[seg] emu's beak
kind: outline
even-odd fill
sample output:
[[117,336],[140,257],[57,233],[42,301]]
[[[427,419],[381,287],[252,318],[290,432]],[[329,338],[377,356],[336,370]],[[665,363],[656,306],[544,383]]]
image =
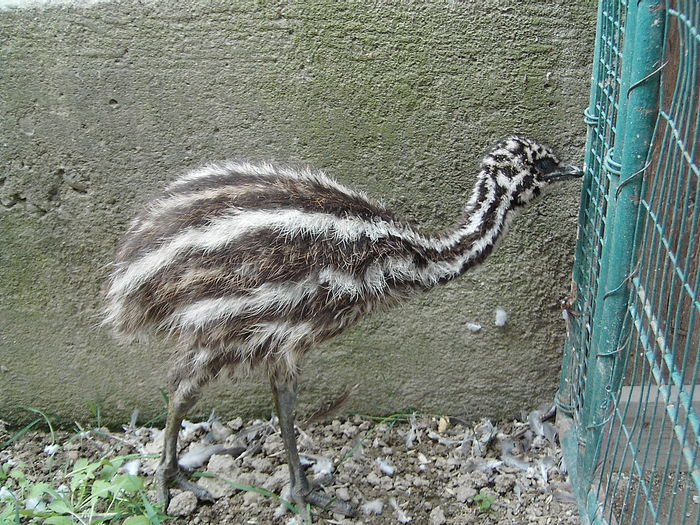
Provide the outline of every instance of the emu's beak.
[[545,178],[548,182],[556,182],[565,180],[569,179],[582,177],[584,173],[583,169],[577,166],[570,165],[566,165],[561,169],[552,173],[548,174]]

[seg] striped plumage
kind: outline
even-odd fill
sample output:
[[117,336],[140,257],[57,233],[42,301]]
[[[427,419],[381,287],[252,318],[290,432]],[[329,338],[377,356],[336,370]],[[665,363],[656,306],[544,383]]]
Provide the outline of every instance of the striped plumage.
[[155,197],[135,220],[117,248],[116,259],[107,294],[107,320],[121,336],[133,337],[149,329],[173,339],[176,353],[171,386],[183,399],[192,397],[202,384],[225,369],[264,364],[275,382],[295,381],[299,358],[313,346],[336,335],[379,307],[388,306],[457,276],[486,258],[518,209],[540,193],[548,183],[581,173],[564,166],[550,148],[532,140],[516,136],[498,142],[483,160],[475,188],[459,222],[447,232],[431,235],[396,217],[390,210],[362,193],[344,187],[321,172],[239,162],[213,164],[184,175]]

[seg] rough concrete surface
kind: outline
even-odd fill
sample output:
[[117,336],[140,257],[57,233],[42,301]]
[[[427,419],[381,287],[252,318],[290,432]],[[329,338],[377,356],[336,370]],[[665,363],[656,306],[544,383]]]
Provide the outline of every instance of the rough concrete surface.
[[[430,230],[447,227],[459,213],[469,193],[480,157],[490,143],[514,130],[547,140],[573,161],[581,162],[585,131],[580,114],[587,101],[595,8],[592,2],[491,0],[483,2],[433,1],[174,1],[36,2],[0,10],[0,158],[0,418],[19,424],[34,416],[18,406],[37,407],[65,421],[90,418],[90,405],[100,405],[104,422],[122,424],[135,407],[147,418],[160,412],[169,354],[157,341],[125,347],[117,345],[100,325],[101,291],[116,240],[140,206],[171,178],[208,160],[234,157],[313,165],[377,197]],[[308,412],[341,394],[348,385],[360,384],[345,411],[383,413],[411,410],[499,418],[527,409],[552,396],[557,385],[564,328],[555,302],[567,292],[574,242],[579,185],[574,183],[534,205],[519,218],[499,250],[482,267],[400,308],[375,316],[317,350],[304,364],[300,412]],[[258,374],[231,385],[222,380],[208,391],[194,412],[250,416],[271,411],[269,388]],[[505,327],[494,327],[494,309],[501,305],[510,316]],[[467,321],[483,325],[478,333],[466,329]]]

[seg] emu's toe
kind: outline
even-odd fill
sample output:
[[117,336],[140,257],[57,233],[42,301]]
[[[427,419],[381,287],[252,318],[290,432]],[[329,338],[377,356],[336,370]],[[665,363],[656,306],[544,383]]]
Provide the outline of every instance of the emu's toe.
[[170,500],[170,486],[174,486],[182,490],[190,491],[196,496],[199,501],[215,502],[216,498],[206,489],[190,481],[186,473],[179,469],[171,469],[159,467],[155,473],[156,483],[156,494],[158,502],[162,504],[166,510]]
[[313,488],[305,494],[299,494],[294,497],[295,501],[300,508],[304,508],[307,503],[324,510],[342,514],[347,517],[354,517],[356,513],[355,509],[347,503],[337,499],[336,497],[326,494],[319,489]]
[[318,487],[323,487],[331,485],[335,481],[335,477],[333,473],[327,473],[310,481],[310,486],[314,489]]

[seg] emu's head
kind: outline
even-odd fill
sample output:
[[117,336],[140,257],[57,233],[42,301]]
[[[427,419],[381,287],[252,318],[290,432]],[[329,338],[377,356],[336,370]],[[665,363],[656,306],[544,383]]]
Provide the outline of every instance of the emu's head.
[[537,141],[516,135],[504,139],[495,145],[487,154],[481,164],[481,177],[492,180],[491,185],[497,195],[508,194],[510,198],[511,207],[523,206],[529,202],[552,184],[572,178],[580,177],[584,174],[581,168],[563,163],[550,147]]

